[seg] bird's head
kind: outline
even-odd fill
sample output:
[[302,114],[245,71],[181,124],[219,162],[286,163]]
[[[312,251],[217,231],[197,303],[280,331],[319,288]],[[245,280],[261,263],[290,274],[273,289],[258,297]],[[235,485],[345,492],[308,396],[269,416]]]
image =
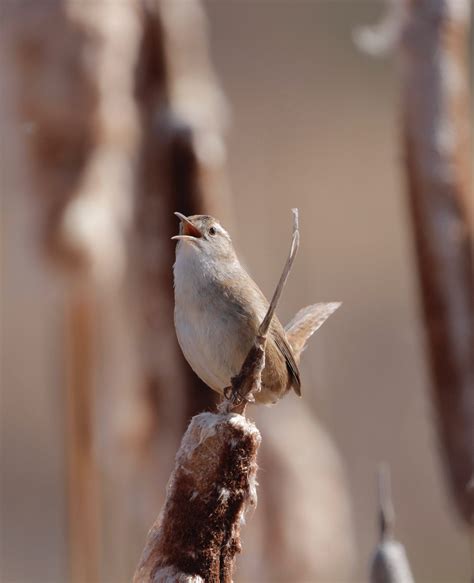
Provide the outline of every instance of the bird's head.
[[194,215],[188,217],[178,212],[173,213],[180,219],[180,223],[179,234],[172,237],[173,240],[177,240],[181,244],[177,247],[190,246],[194,251],[212,259],[220,260],[235,259],[235,254],[230,236],[217,220],[211,216],[207,215]]

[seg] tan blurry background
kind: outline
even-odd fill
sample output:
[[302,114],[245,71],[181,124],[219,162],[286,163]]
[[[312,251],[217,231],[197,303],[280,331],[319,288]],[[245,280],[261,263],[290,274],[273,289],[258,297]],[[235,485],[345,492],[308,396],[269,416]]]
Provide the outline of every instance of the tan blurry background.
[[[272,292],[288,247],[292,206],[300,209],[302,245],[279,312],[285,322],[302,306],[317,301],[343,300],[343,306],[313,340],[303,359],[303,406],[310,405],[321,419],[340,451],[350,492],[357,558],[353,581],[366,581],[368,560],[376,540],[375,472],[378,462],[385,459],[391,465],[398,538],[405,544],[417,582],[457,583],[469,579],[468,539],[461,531],[448,500],[436,448],[436,439],[427,392],[428,381],[419,316],[414,260],[407,215],[400,150],[398,85],[395,59],[374,60],[358,52],[351,38],[355,27],[378,19],[382,10],[378,2],[351,1],[225,1],[206,1],[212,59],[232,113],[227,142],[233,216],[229,228],[248,268],[267,295]],[[59,351],[65,340],[60,321],[61,300],[50,282],[51,274],[31,265],[30,252],[18,252],[17,239],[31,228],[19,206],[6,203],[2,312],[2,581],[15,583],[64,581],[67,568],[65,545],[67,526],[64,480],[61,372],[53,346]],[[44,378],[28,378],[28,343],[45,350],[29,355]],[[311,448],[311,443],[301,443],[300,448]],[[16,148],[14,141],[1,147]],[[263,413],[271,420],[271,408]]]

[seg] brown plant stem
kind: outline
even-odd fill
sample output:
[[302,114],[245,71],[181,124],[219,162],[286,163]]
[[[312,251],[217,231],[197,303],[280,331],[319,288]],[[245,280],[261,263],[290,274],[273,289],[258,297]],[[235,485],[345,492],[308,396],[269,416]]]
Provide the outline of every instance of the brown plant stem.
[[67,352],[66,356],[67,378],[67,405],[66,409],[68,484],[68,507],[71,581],[75,583],[85,583],[89,581],[99,581],[100,504],[98,467],[94,456],[93,439],[92,414],[94,403],[92,375],[93,369],[93,352],[91,339],[93,335],[93,302],[88,294],[76,292],[72,297],[67,308]]

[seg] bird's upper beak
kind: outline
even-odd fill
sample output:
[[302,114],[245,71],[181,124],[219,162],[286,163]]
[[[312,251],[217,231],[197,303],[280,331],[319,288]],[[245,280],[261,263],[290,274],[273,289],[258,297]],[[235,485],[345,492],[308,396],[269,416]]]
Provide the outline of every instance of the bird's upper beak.
[[171,239],[174,240],[193,240],[197,239],[202,238],[202,233],[186,216],[178,212],[173,213],[180,219],[182,226],[182,232],[178,235],[173,236]]

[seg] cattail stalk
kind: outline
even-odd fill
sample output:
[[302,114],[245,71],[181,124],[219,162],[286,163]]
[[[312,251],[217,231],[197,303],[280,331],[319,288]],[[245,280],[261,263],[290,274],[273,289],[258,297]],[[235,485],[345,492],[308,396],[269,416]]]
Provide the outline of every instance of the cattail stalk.
[[134,583],[156,583],[168,581],[179,581],[183,583],[231,583],[236,553],[240,551],[240,526],[243,522],[245,511],[256,503],[256,489],[257,453],[260,442],[260,435],[255,425],[243,416],[236,413],[202,413],[193,418],[184,436],[176,458],[176,465],[169,482],[167,497],[163,511],[149,533],[145,549],[134,578]]
[[424,316],[427,345],[432,377],[431,394],[438,427],[441,450],[453,499],[460,516],[471,526],[474,522],[474,491],[467,487],[474,474],[474,292],[472,234],[469,205],[472,200],[472,183],[470,174],[468,52],[470,1],[466,0],[411,0],[403,33],[402,54],[403,105],[404,113],[404,144],[409,198]]

